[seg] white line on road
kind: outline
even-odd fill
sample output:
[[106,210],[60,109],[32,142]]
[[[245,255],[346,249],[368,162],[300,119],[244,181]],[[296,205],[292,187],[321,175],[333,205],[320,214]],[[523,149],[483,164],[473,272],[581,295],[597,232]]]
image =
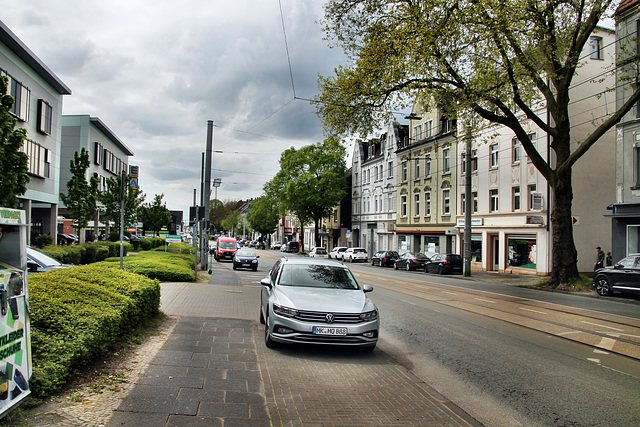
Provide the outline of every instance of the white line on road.
[[544,315],[547,315],[547,313],[545,312],[535,310],[521,307],[519,308],[522,310],[528,311]]
[[622,332],[624,330],[616,328],[598,324],[585,321],[580,321],[580,323],[588,324],[594,326],[605,328],[613,330]]
[[415,303],[408,301],[404,300],[400,300],[403,302],[411,305],[416,305]]
[[455,293],[446,291],[443,291],[443,293],[457,296],[459,294]]
[[478,298],[473,298],[476,300],[489,303],[496,304],[496,302],[494,301]]

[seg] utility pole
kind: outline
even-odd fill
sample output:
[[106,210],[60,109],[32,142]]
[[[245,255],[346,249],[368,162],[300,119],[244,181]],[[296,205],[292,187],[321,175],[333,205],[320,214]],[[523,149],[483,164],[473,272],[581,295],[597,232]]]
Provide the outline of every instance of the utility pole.
[[467,126],[465,135],[466,143],[465,162],[466,166],[465,177],[465,216],[464,239],[464,276],[471,277],[471,218],[473,199],[471,184],[472,171],[471,162],[471,129]]
[[203,271],[208,269],[208,261],[209,259],[207,255],[210,230],[210,207],[211,185],[212,150],[213,140],[213,121],[209,120],[207,123],[207,131],[206,150],[204,166],[204,185],[203,198],[204,214],[202,232],[203,239],[202,248],[202,256],[201,263]]
[[123,249],[124,229],[124,210],[126,189],[125,182],[126,174],[124,170],[121,173],[121,201],[120,224],[120,249],[119,253],[120,257],[120,269],[123,270],[123,259],[124,253]]

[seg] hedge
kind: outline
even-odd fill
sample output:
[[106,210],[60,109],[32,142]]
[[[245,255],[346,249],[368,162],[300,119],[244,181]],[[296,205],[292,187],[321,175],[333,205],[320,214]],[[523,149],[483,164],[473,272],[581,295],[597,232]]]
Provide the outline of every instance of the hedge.
[[[128,256],[122,260],[125,270],[143,275],[153,279],[157,279],[163,282],[191,282],[195,280],[194,275],[194,266],[195,262],[194,255],[150,251]],[[119,268],[120,257],[113,257],[100,264]]]
[[105,355],[118,341],[159,313],[160,297],[160,282],[140,275],[98,264],[49,271],[29,276],[29,295],[33,368],[33,374],[30,385],[35,398],[42,398],[61,390],[63,386],[76,372],[98,357]]

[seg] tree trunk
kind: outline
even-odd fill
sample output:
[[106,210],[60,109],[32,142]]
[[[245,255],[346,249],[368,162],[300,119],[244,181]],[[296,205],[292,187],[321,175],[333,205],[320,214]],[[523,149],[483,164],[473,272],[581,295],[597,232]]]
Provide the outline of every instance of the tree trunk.
[[314,222],[314,233],[315,247],[320,247],[321,245],[321,240],[319,234],[319,225],[320,221],[319,219],[315,219]]
[[571,169],[561,175],[557,175],[556,179],[551,184],[551,188],[553,192],[553,205],[551,213],[552,249],[552,260],[551,283],[555,287],[570,280],[579,276],[577,265],[577,252],[574,241],[573,230],[573,226],[571,212],[573,195],[571,181]]

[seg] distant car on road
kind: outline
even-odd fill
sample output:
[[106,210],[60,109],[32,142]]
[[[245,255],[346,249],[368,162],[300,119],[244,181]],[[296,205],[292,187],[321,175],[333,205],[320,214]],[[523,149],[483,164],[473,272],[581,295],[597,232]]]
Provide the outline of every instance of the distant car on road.
[[395,260],[399,258],[398,252],[394,251],[379,251],[374,254],[371,259],[371,265],[373,266],[378,265],[382,267],[387,266],[394,266]]
[[346,247],[335,247],[329,252],[328,257],[331,259],[335,259],[342,260],[342,253],[348,248]]
[[282,246],[282,243],[278,242],[275,242],[271,244],[270,248],[273,250],[280,250]]
[[408,271],[410,271],[418,269],[423,270],[425,263],[430,259],[422,253],[418,253],[404,252],[399,258],[395,260],[394,265],[394,269],[405,269]]
[[599,295],[604,296],[612,295],[614,291],[627,292],[640,292],[640,254],[633,254],[619,261],[615,265],[599,269],[594,274],[593,283],[596,290]]
[[243,248],[237,250],[233,260],[233,269],[235,270],[239,268],[249,268],[253,270],[253,271],[257,271],[258,267],[258,260],[259,256],[256,255],[255,251],[248,249]]
[[289,242],[283,243],[283,244],[280,250],[284,252],[296,253],[300,251],[300,245],[298,241],[291,241]]
[[278,260],[267,277],[260,281],[262,285],[259,318],[261,323],[265,324],[264,337],[266,347],[271,348],[281,343],[291,343],[352,346],[371,352],[375,347],[378,339],[379,329],[378,309],[366,294],[374,289],[371,285],[359,285],[352,273],[344,264],[332,260],[301,257],[291,257]]
[[322,247],[314,247],[308,254],[309,257],[326,258],[328,258],[328,253],[326,249]]
[[342,257],[343,261],[356,262],[362,261],[367,263],[368,259],[368,254],[365,248],[359,247],[349,248],[343,252]]
[[440,274],[452,273],[463,274],[463,260],[461,255],[455,254],[438,254],[433,256],[430,260],[425,263],[425,272],[428,273],[432,272]]

